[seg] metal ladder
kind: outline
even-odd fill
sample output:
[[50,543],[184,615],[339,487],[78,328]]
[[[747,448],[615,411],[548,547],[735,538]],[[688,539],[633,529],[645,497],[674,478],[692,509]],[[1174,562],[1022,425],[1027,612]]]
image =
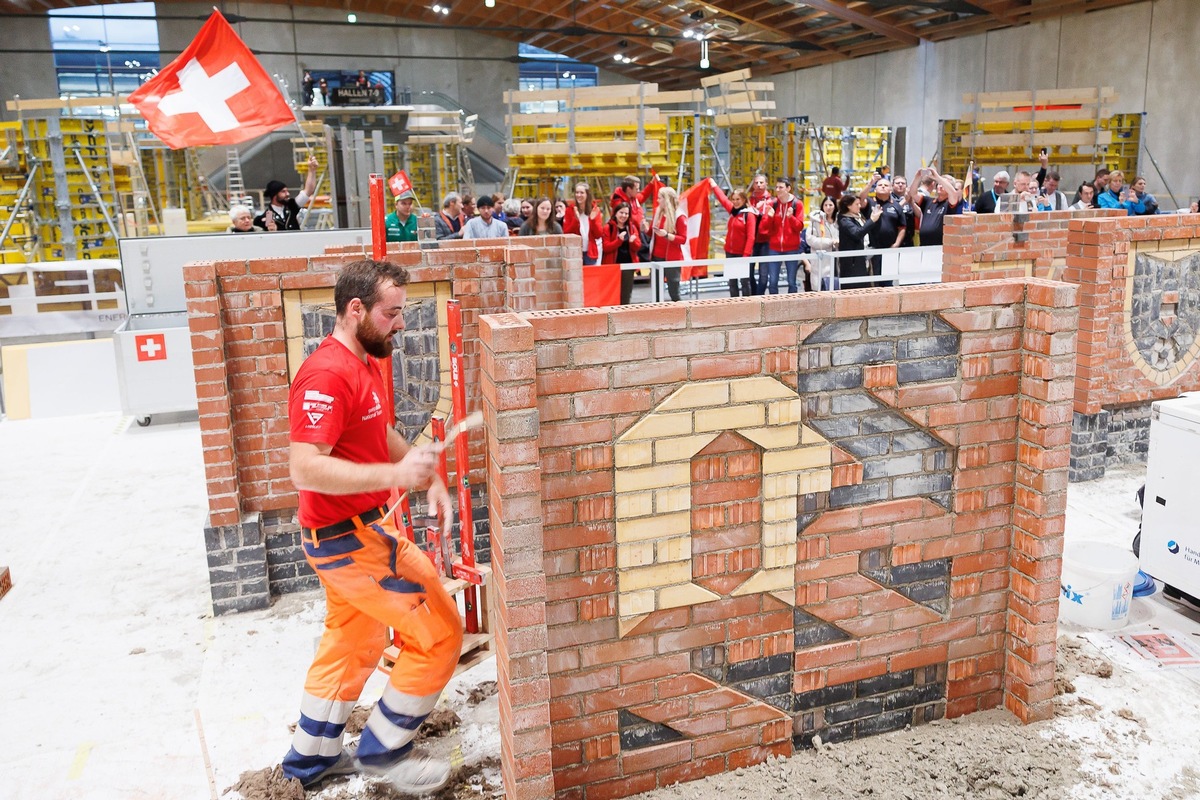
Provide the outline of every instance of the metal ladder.
[[240,160],[239,150],[235,147],[231,147],[227,149],[226,180],[226,200],[230,206],[244,203],[246,195],[246,190]]

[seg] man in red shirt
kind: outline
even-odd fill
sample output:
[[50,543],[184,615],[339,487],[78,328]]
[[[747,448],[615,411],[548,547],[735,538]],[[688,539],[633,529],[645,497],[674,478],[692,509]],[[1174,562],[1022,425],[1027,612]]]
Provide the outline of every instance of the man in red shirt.
[[[448,491],[435,474],[436,450],[410,446],[391,426],[382,374],[375,360],[392,354],[392,337],[402,329],[408,272],[388,261],[361,260],[345,265],[335,286],[336,321],[333,333],[304,361],[292,384],[289,397],[291,479],[299,491],[299,514],[305,554],[326,592],[325,630],[306,680],[299,722],[283,766],[284,774],[310,786],[329,776],[361,770],[385,776],[397,791],[416,794],[439,790],[450,780],[449,763],[412,752],[412,741],[452,675],[461,650],[462,621],[431,562],[417,546],[398,533],[390,519],[380,522],[391,487],[414,491],[428,486],[428,504],[446,527],[453,521]],[[382,696],[366,722],[355,757],[341,747],[344,727],[367,679],[372,675],[387,644],[388,627],[400,638],[402,647]]]
[[830,175],[821,183],[821,190],[823,194],[837,202],[845,192],[846,188],[846,184],[840,177],[840,168],[835,166],[831,168]]

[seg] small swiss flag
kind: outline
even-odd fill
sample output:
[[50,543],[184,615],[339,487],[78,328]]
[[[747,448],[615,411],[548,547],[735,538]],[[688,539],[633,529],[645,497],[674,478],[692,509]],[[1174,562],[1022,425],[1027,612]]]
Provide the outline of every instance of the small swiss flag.
[[165,334],[159,333],[155,334],[135,335],[135,345],[138,362],[163,360],[167,359],[165,343]]
[[403,194],[412,190],[412,185],[405,171],[400,170],[391,177],[388,182],[394,197],[398,197]]
[[295,122],[295,115],[259,62],[219,11],[215,10],[191,44],[173,61],[130,95],[128,99],[146,119],[149,129],[172,149],[197,146],[237,144]]

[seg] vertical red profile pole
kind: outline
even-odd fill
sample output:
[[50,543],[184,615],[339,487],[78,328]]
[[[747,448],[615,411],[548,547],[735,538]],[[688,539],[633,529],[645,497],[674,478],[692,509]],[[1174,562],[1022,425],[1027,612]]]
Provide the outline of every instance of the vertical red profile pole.
[[386,232],[385,221],[386,213],[384,197],[385,180],[381,174],[372,173],[369,177],[370,218],[372,239],[372,259],[381,260],[386,257]]
[[[438,519],[434,526],[426,529],[433,533],[433,539],[430,543],[433,562],[439,574],[452,578],[452,549],[449,545],[453,523],[453,519]],[[430,419],[432,437],[435,442],[444,442],[446,437],[446,427],[444,418],[434,417]],[[437,473],[444,485],[448,485],[448,479],[446,453],[444,447],[437,457]],[[433,519],[436,509],[430,507],[427,515]]]
[[[463,565],[472,568],[476,566],[472,507],[469,480],[469,433],[463,429],[454,441],[458,501],[460,542]],[[457,300],[447,300],[447,323],[450,342],[450,362],[452,401],[452,417],[455,424],[461,423],[467,416],[463,367],[463,344],[461,303]],[[477,633],[479,629],[477,610],[477,591],[474,585],[468,585],[464,591],[465,614],[465,629],[467,633]]]

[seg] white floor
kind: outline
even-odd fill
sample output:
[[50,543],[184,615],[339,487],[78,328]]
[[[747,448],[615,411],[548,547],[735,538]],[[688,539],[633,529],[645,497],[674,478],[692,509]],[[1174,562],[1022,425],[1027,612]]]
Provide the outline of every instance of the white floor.
[[[276,764],[286,749],[302,682],[321,623],[319,593],[290,596],[270,610],[215,619],[211,617],[202,533],[206,506],[198,427],[194,421],[139,428],[127,417],[105,414],[48,420],[0,421],[0,565],[10,566],[15,589],[0,602],[0,798],[15,800],[56,798],[185,800],[215,798],[244,771]],[[1171,784],[1194,760],[1200,717],[1197,670],[1133,673],[1119,667],[1111,679],[1081,676],[1076,687],[1105,713],[1127,707],[1141,722],[1142,737],[1120,751],[1127,764],[1108,795],[1081,787],[1074,797],[1166,797],[1148,789]],[[1142,469],[1112,471],[1105,480],[1071,486],[1067,536],[1128,544],[1137,526],[1136,490]],[[1158,596],[1134,602],[1132,624],[1152,624],[1200,636],[1200,615],[1182,615]],[[462,741],[468,762],[499,751],[493,713],[488,712]],[[1059,735],[1084,738],[1110,736],[1114,724],[1073,715],[1055,723]],[[462,688],[495,674],[489,662],[448,691],[450,705],[461,704]]]

